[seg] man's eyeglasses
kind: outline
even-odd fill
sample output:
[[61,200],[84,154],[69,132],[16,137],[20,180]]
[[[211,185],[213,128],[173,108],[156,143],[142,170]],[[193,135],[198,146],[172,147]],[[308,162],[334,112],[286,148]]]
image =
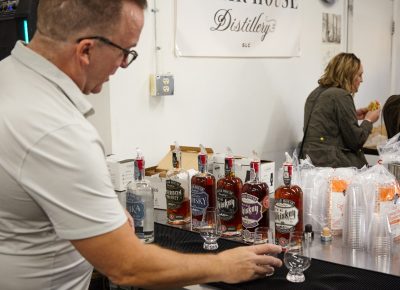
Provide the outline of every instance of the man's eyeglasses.
[[119,49],[123,52],[124,56],[124,62],[125,60],[127,64],[126,67],[130,65],[138,56],[138,54],[134,49],[130,50],[123,48],[120,46],[114,43],[108,39],[104,37],[100,36],[91,36],[89,37],[84,37],[77,39],[76,43],[77,42],[78,43],[85,39],[95,39],[100,41],[106,44],[114,47]]

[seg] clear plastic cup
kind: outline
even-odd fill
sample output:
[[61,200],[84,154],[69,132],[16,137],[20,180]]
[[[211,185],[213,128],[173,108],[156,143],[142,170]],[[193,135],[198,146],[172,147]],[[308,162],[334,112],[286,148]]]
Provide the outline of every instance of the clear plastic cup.
[[366,206],[362,188],[361,184],[351,184],[346,191],[346,195],[345,199],[343,219],[343,245],[352,249],[357,249],[361,250],[365,249],[367,245],[366,240],[367,225],[366,220],[367,207]]
[[392,242],[392,236],[390,226],[387,215],[385,214],[374,213],[371,222],[369,234],[369,251],[375,256],[391,256]]

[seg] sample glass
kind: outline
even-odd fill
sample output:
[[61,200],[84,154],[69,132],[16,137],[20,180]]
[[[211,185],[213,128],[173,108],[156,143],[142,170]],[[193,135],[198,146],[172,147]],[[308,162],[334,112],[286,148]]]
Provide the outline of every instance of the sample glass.
[[296,283],[305,282],[305,277],[303,272],[310,267],[311,262],[310,249],[311,244],[304,240],[304,233],[301,231],[295,231],[290,233],[289,243],[288,243],[286,251],[284,255],[284,262],[285,266],[289,269],[289,271],[286,277],[288,281]]
[[221,223],[219,214],[217,209],[209,207],[204,211],[202,219],[200,225],[197,229],[200,233],[201,236],[204,240],[203,248],[206,250],[214,250],[218,249],[218,245],[217,240],[221,237],[222,231]]

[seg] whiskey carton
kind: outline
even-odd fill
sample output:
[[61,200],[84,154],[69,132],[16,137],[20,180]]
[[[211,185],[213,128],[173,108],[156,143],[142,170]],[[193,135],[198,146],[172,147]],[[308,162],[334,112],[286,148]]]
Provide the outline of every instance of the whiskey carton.
[[126,190],[127,185],[130,181],[134,180],[134,158],[130,158],[125,156],[112,154],[106,157],[106,161],[107,165],[110,175],[113,186],[115,191],[122,191]]
[[[172,157],[172,150],[174,149],[174,145],[170,145],[170,150],[158,164],[157,166],[146,168],[146,179],[149,180],[151,185],[154,189],[154,207],[158,209],[166,209],[166,182],[165,177],[168,170],[172,169],[172,165],[171,161]],[[188,171],[190,179],[197,172],[198,163],[197,158],[198,154],[201,150],[200,147],[180,146],[182,163],[182,168]],[[213,150],[210,148],[206,148],[207,153],[210,160],[213,153]],[[189,190],[190,193],[190,187]]]

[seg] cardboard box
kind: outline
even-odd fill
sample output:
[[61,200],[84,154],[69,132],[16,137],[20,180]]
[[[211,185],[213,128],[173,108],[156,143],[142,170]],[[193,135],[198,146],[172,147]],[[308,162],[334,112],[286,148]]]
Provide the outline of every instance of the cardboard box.
[[[260,180],[267,183],[269,189],[270,195],[274,193],[275,188],[274,187],[275,161],[261,160],[260,169]],[[241,179],[243,183],[247,182],[250,177],[250,166],[251,158],[241,157],[235,157],[235,175]],[[210,162],[211,166],[210,172],[213,173],[217,180],[225,176],[224,168],[225,154],[213,154],[212,162]]]
[[[154,189],[154,207],[160,209],[166,209],[165,187],[166,189],[165,176],[167,171],[172,168],[172,150],[174,149],[174,145],[170,145],[170,150],[157,166],[148,168],[146,168],[146,178]],[[200,151],[199,147],[180,146],[181,150],[182,168],[188,171],[190,178],[197,173],[198,163],[197,156]],[[225,175],[224,170],[224,163],[225,155],[217,153],[213,155],[213,150],[210,148],[206,148],[208,155],[208,171],[214,175],[217,181]],[[274,194],[274,185],[275,163],[274,161],[261,160],[260,173],[260,180],[267,183],[269,188],[270,196]],[[250,158],[240,157],[235,157],[235,168],[236,176],[242,179],[243,183],[249,180],[250,174]]]
[[[174,145],[170,145],[170,150],[160,162],[154,167],[146,168],[145,178],[150,182],[150,184],[154,189],[154,207],[160,209],[166,209],[166,200],[165,196],[166,192],[166,182],[165,178],[167,171],[173,168],[172,163],[172,152],[175,147]],[[198,163],[197,157],[201,149],[198,147],[180,146],[181,152],[182,169],[187,170],[190,178],[197,173]],[[206,148],[207,153],[209,157],[209,164],[213,151],[211,148]],[[189,195],[190,193],[190,188],[189,189]]]
[[[181,159],[182,163],[181,167],[185,170],[189,170],[191,169],[198,170],[198,161],[197,157],[200,151],[200,147],[180,146],[181,154]],[[170,144],[170,150],[162,160],[158,164],[156,167],[156,171],[161,172],[166,172],[170,169],[172,169],[172,152],[176,146]],[[213,154],[213,150],[210,148],[206,148],[207,153],[209,158],[209,164],[211,158]]]
[[[275,166],[275,162],[273,161],[265,160],[261,160],[260,167],[260,181],[266,182],[269,188],[269,192],[273,194],[274,194],[275,186],[274,182]],[[239,172],[238,170],[237,176],[241,178],[243,182],[247,182],[249,180],[250,176],[250,163],[252,159],[248,158],[242,158],[238,160]]]
[[107,166],[110,173],[111,180],[115,191],[122,191],[126,190],[127,185],[130,181],[134,180],[134,158],[127,158],[126,156],[118,155],[113,154],[106,157]]
[[154,190],[154,208],[162,209],[166,209],[166,199],[165,195],[166,189],[166,181],[165,177],[161,177],[159,172],[150,176],[145,176],[145,179],[149,181],[151,186]]

